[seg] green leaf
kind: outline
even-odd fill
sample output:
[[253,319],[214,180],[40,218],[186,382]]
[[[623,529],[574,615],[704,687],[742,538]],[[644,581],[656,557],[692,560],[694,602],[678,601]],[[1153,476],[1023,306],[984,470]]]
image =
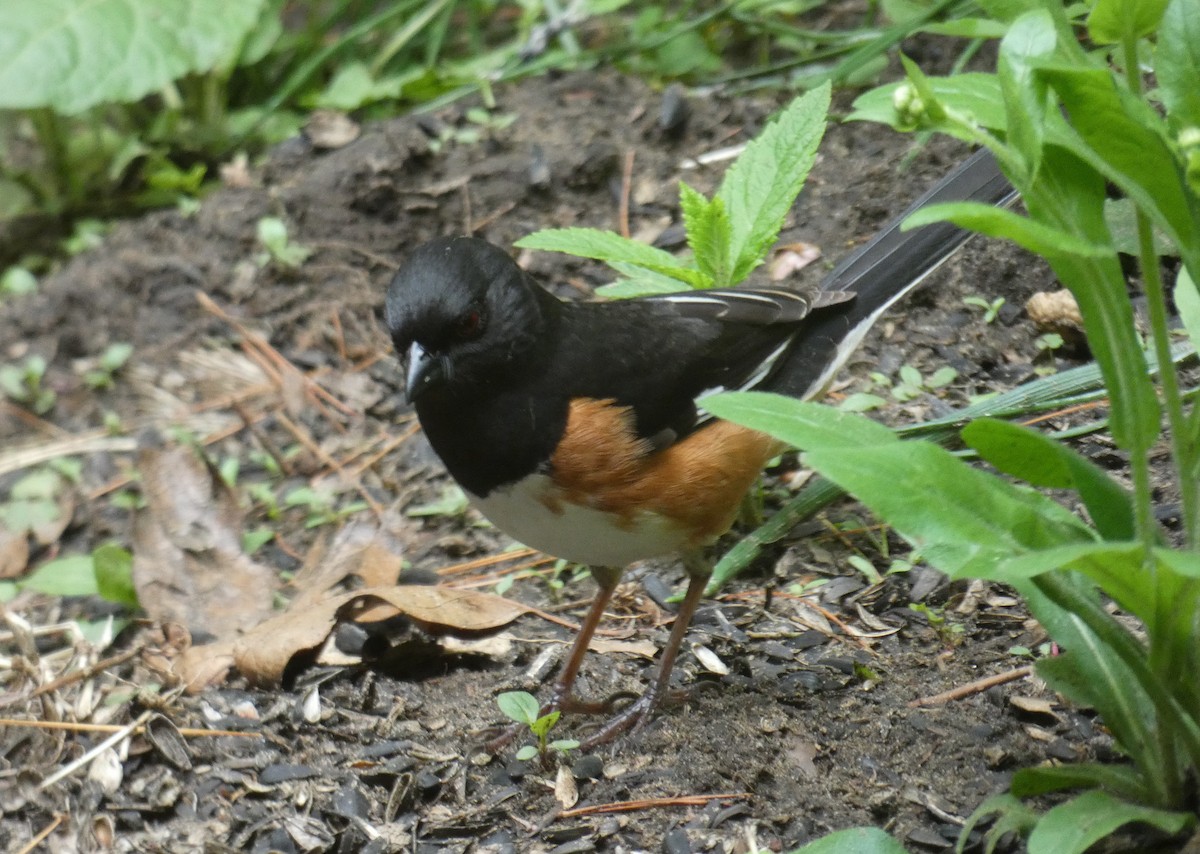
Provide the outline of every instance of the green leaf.
[[1165,141],[1166,131],[1161,118],[1147,102],[1118,86],[1108,69],[1057,65],[1046,65],[1039,71],[1059,95],[1069,115],[1073,133],[1062,134],[1062,140],[1074,154],[1098,170],[1147,212],[1181,249],[1192,268],[1200,266],[1200,224],[1197,219],[1196,200],[1190,197],[1182,167]]
[[709,201],[703,195],[681,181],[680,188],[680,200],[688,243],[698,266],[710,281],[713,287],[728,287],[735,283],[731,278],[734,260],[731,256],[732,227],[720,197]]
[[99,547],[93,551],[92,558],[98,591],[104,599],[132,608],[138,607],[139,601],[132,577],[133,558],[129,551],[113,543]]
[[[1000,132],[1006,132],[1007,120],[999,79],[993,74],[970,72],[947,78],[931,77],[926,79],[933,93],[941,103],[959,114],[970,118],[985,128]],[[863,94],[853,102],[853,112],[847,117],[847,121],[873,121],[889,125],[897,129],[901,128],[895,104],[896,91],[902,86],[910,85],[907,80],[878,87]],[[961,136],[960,130],[953,127],[937,128],[956,136]]]
[[536,747],[532,745],[525,745],[519,749],[515,755],[515,758],[520,761],[528,761],[534,758],[538,755],[538,751]]
[[606,298],[616,299],[667,293],[675,293],[689,289],[688,285],[678,279],[633,264],[611,260],[608,265],[626,278],[595,288],[595,293]]
[[1186,267],[1181,267],[1177,276],[1173,297],[1178,312],[1191,341],[1193,348],[1200,350],[1200,293],[1195,282],[1192,278]]
[[1008,31],[1004,23],[986,18],[967,17],[927,24],[919,28],[917,32],[929,33],[939,35],[974,39],[993,38],[1000,38]]
[[1071,789],[1099,788],[1132,800],[1144,792],[1144,781],[1134,768],[1094,763],[1075,763],[1065,765],[1046,765],[1020,769],[1014,774],[1011,786],[1012,795],[1022,798],[1030,798],[1049,793]]
[[44,564],[19,583],[21,587],[52,595],[63,596],[80,596],[95,595],[100,593],[93,567],[93,558],[89,555],[77,555],[55,559]]
[[1031,251],[1047,257],[1068,254],[1091,258],[1101,258],[1112,254],[1112,247],[1094,244],[1042,222],[994,206],[973,202],[956,202],[929,205],[911,214],[903,223],[904,230],[911,230],[934,222],[949,221],[961,227],[992,237],[1006,238]]
[[826,83],[796,99],[751,142],[727,171],[714,199],[722,203],[732,228],[729,256],[733,263],[731,282],[740,282],[758,265],[777,238],[786,216],[800,191],[814,162],[818,145],[824,133],[830,98],[830,85]]
[[497,704],[501,712],[513,721],[531,726],[537,721],[539,716],[540,706],[536,698],[527,692],[521,691],[499,693],[496,699]]
[[1176,834],[1195,824],[1195,816],[1188,813],[1159,810],[1130,803],[1100,791],[1090,791],[1049,810],[1039,821],[1028,839],[1028,854],[1082,854],[1092,845],[1126,824],[1137,823],[1148,824],[1168,834]]
[[1048,107],[1045,82],[1036,76],[1034,69],[1037,61],[1053,54],[1057,40],[1053,19],[1047,10],[1041,9],[1026,13],[1013,22],[1008,33],[1001,42],[998,63],[998,75],[1004,96],[1008,120],[1008,134],[1011,146],[1022,158],[1026,175],[1036,175],[1041,160],[1045,120]]
[[37,278],[27,269],[20,266],[13,266],[8,268],[0,278],[0,295],[23,295],[35,292],[37,288]]
[[857,414],[766,392],[747,391],[723,393],[702,398],[700,402],[701,407],[717,416],[769,434],[805,451],[828,447],[853,449],[872,445],[899,443],[898,437],[888,428]]
[[515,242],[515,247],[558,252],[604,261],[608,263],[620,262],[635,265],[679,280],[693,287],[702,287],[706,279],[699,270],[685,266],[684,262],[665,251],[621,236],[616,233],[587,228],[564,228],[538,231]]
[[794,850],[789,854],[906,854],[906,849],[896,840],[882,830],[874,827],[859,827],[836,832]]
[[1135,40],[1152,33],[1159,28],[1168,0],[1097,0],[1087,21],[1089,35],[1097,44],[1114,44],[1129,40]]
[[560,718],[561,712],[557,710],[536,718],[530,726],[531,732],[540,740],[544,740],[549,731],[554,727]]
[[208,72],[231,58],[256,22],[264,0],[228,3],[222,0],[42,0],[5,4],[4,25],[0,30],[0,107],[14,109],[46,107],[71,115],[105,102],[131,102],[160,89],[186,74]]
[[1131,495],[1098,467],[1068,447],[1032,429],[993,419],[980,419],[968,425],[962,432],[963,440],[986,460],[1003,472],[1022,479],[1035,486],[1056,489],[1074,489],[1078,491],[1101,535],[1110,540],[1132,540],[1135,534],[1134,510]]
[[1200,87],[1195,84],[1200,78],[1200,0],[1172,0],[1167,6],[1157,38],[1157,49],[1155,55],[1155,69],[1160,95],[1172,122],[1177,128],[1200,127]]

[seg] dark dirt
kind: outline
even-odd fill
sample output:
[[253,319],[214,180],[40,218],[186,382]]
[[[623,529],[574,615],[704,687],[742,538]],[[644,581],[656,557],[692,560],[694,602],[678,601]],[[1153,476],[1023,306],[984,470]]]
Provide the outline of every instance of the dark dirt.
[[[686,651],[676,676],[693,694],[580,768],[577,808],[642,799],[732,795],[727,799],[560,817],[551,768],[480,756],[485,730],[501,720],[493,698],[506,689],[546,690],[554,668],[530,675],[529,666],[549,644],[559,655],[570,633],[531,616],[516,622],[512,647],[491,657],[441,656],[416,668],[389,659],[376,668],[311,669],[287,688],[250,688],[235,676],[227,685],[163,702],[162,712],[180,727],[235,726],[264,736],[189,739],[190,768],[182,771],[140,740],[123,759],[121,783],[108,791],[84,770],[42,793],[31,784],[87,749],[99,735],[42,735],[7,727],[0,738],[0,843],[14,851],[62,814],[48,851],[95,850],[110,831],[123,851],[711,851],[786,850],[835,829],[864,824],[884,826],[914,851],[945,850],[962,820],[1024,764],[1111,755],[1107,738],[1087,713],[1065,708],[1032,677],[926,709],[909,703],[1029,663],[1009,649],[1036,646],[1045,638],[1006,590],[948,582],[923,567],[870,586],[846,559],[858,552],[886,571],[877,531],[833,532],[862,511],[845,501],[793,534],[701,611],[689,640],[719,655],[730,673],[716,677]],[[677,180],[711,191],[725,165],[680,171],[681,160],[753,137],[777,102],[694,98],[687,132],[672,140],[657,128],[660,96],[628,78],[595,74],[536,80],[497,92],[498,112],[517,115],[512,126],[432,151],[431,134],[470,127],[462,107],[367,129],[360,141],[325,153],[297,138],[250,171],[248,185],[217,190],[193,216],[166,210],[120,224],[103,242],[42,283],[38,295],[0,305],[0,353],[4,362],[42,353],[59,402],[44,422],[7,407],[0,411],[2,447],[44,446],[100,430],[106,412],[116,412],[125,428],[184,421],[196,435],[228,434],[207,449],[213,459],[240,458],[243,482],[268,481],[250,450],[295,445],[278,403],[213,406],[232,381],[197,366],[214,363],[232,375],[241,364],[239,332],[196,302],[201,290],[348,404],[353,415],[329,417],[282,394],[295,422],[335,459],[403,434],[411,422],[378,317],[389,273],[415,244],[438,234],[473,232],[504,246],[541,226],[615,226],[625,152],[633,152],[631,231],[654,238],[678,220]],[[895,424],[940,413],[973,395],[1010,387],[1033,375],[1036,331],[1020,309],[1030,294],[1053,287],[1044,267],[1012,247],[975,242],[880,324],[845,374],[845,392],[862,390],[867,372],[952,365],[959,377],[947,388],[883,410]],[[875,126],[835,124],[781,239],[817,244],[825,256],[798,278],[809,284],[957,162],[963,150],[942,141],[909,155],[912,141]],[[80,554],[109,539],[131,544],[130,517],[104,489],[133,465],[128,443],[113,442],[85,456],[80,503],[61,548]],[[403,519],[404,555],[419,572],[498,552],[507,541],[468,515]],[[364,470],[362,487],[379,505],[401,510],[439,498],[447,479],[419,434]],[[660,644],[670,616],[633,583],[622,591],[605,627]],[[643,657],[592,654],[581,682],[588,695],[640,689],[654,666]],[[293,272],[256,264],[255,223],[279,215],[313,256]],[[559,591],[537,575],[517,581],[507,595],[578,619],[592,582],[574,580]],[[540,253],[522,260],[566,295],[581,296],[605,279],[596,265]],[[270,523],[280,535],[257,558],[291,572],[316,536],[295,507]],[[81,366],[115,340],[133,343],[136,354],[111,391],[95,393],[80,382]],[[98,616],[103,607],[24,594],[10,606],[37,624],[65,615]],[[360,496],[306,452],[279,493],[318,478],[348,503]],[[628,573],[655,596],[682,582],[682,570],[664,562]],[[995,323],[962,302],[970,294],[1007,300]],[[151,679],[136,660],[112,668],[128,689]],[[1024,711],[1011,701],[1017,696],[1047,699],[1053,709]],[[7,714],[41,715],[46,707],[9,699]],[[126,704],[102,716],[123,723],[141,709]],[[530,181],[534,161],[549,165],[548,187]],[[788,591],[818,579],[829,582],[802,600]],[[573,717],[554,734],[583,733],[586,721]],[[319,712],[305,716],[303,700],[319,687]],[[892,557],[906,551],[892,536]]]

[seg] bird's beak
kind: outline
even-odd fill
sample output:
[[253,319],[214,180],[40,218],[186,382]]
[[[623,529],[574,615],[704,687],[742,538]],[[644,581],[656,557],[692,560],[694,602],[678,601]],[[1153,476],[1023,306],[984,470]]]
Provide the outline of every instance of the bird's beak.
[[408,368],[406,380],[406,396],[409,403],[413,402],[430,387],[435,385],[445,378],[445,369],[441,359],[430,353],[418,343],[414,342],[411,346],[408,353]]

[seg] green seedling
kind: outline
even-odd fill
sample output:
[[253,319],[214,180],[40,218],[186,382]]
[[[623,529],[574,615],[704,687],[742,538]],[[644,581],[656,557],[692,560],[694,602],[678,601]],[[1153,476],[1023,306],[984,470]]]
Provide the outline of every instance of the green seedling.
[[11,266],[0,277],[0,297],[19,296],[34,293],[37,289],[37,279],[30,270],[22,266]]
[[1035,365],[1035,372],[1040,376],[1047,376],[1057,372],[1057,368],[1054,362],[1056,351],[1061,348],[1064,342],[1060,334],[1051,332],[1040,335],[1034,341],[1037,350],[1037,354],[1034,359]]
[[296,270],[312,255],[312,250],[305,246],[290,242],[286,224],[281,219],[274,217],[265,217],[258,221],[256,229],[257,240],[265,249],[256,259],[260,266],[265,266],[269,263],[273,263],[286,270]]
[[973,295],[963,298],[963,303],[970,307],[981,308],[984,313],[984,320],[985,324],[992,324],[997,318],[1001,309],[1006,301],[1004,297],[997,297],[990,301],[982,297]]
[[97,367],[86,372],[84,376],[84,381],[90,388],[98,390],[111,388],[114,381],[114,376],[128,361],[133,351],[133,345],[122,342],[118,342],[109,345],[101,355],[97,363]]
[[527,692],[516,691],[503,693],[497,696],[497,704],[501,712],[516,723],[526,725],[537,741],[536,745],[526,745],[519,749],[515,758],[526,761],[540,756],[544,760],[553,752],[565,757],[570,751],[579,748],[579,741],[569,739],[549,740],[549,733],[559,720],[560,712],[556,711],[540,716],[540,707],[536,698]]
[[950,621],[946,616],[944,609],[931,606],[921,603],[909,603],[910,610],[923,615],[941,642],[947,646],[956,646],[962,642],[965,631],[965,627],[960,623]]
[[42,386],[47,366],[45,359],[37,355],[30,355],[23,363],[16,365],[0,365],[0,392],[13,401],[27,407],[38,415],[43,415],[52,410],[58,399],[54,391]]
[[367,507],[365,501],[352,502],[342,507],[337,507],[335,496],[331,493],[309,487],[297,487],[284,496],[283,503],[285,507],[303,507],[307,515],[305,527],[312,528],[327,524],[337,523]]
[[469,501],[462,489],[451,483],[443,487],[441,494],[436,500],[427,503],[410,506],[405,511],[405,515],[411,517],[435,517],[456,518],[462,516],[469,508]]

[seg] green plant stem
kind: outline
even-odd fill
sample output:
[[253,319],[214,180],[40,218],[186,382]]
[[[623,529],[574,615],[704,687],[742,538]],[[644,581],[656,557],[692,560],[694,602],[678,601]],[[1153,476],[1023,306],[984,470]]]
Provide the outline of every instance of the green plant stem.
[[[55,212],[70,206],[76,198],[80,190],[76,171],[71,167],[66,138],[60,117],[49,108],[40,108],[30,111],[29,115],[40,145],[48,160],[49,190],[52,198],[43,198],[44,205]],[[42,195],[46,195],[46,188],[42,188]]]

